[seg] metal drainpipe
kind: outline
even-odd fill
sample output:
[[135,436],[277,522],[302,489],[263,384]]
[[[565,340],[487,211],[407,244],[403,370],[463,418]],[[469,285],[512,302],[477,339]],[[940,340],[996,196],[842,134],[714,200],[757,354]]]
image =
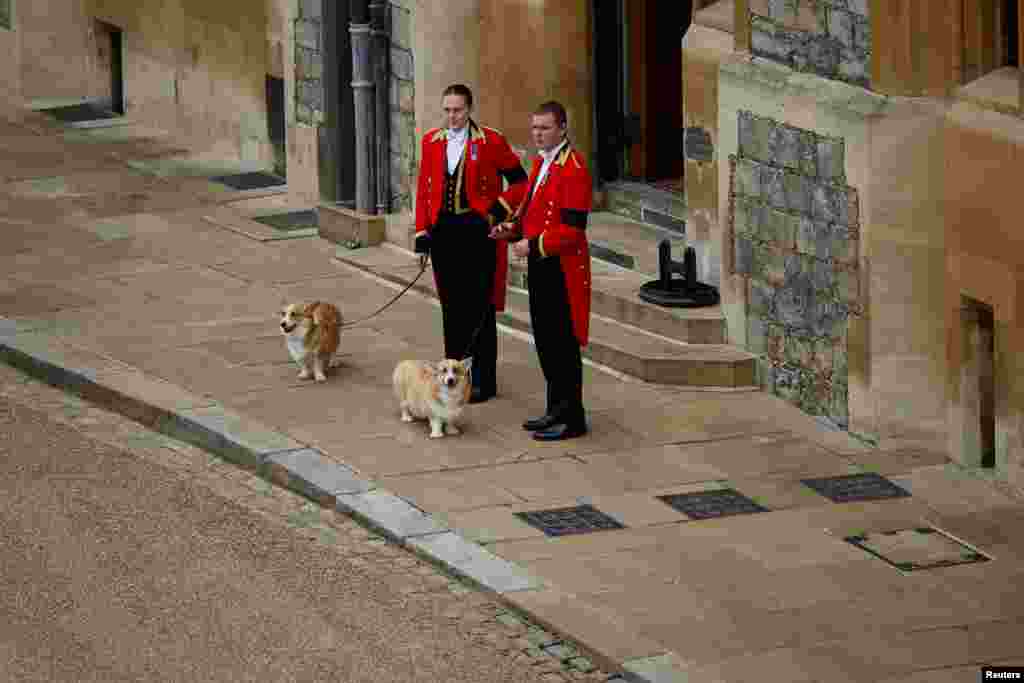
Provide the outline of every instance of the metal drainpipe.
[[375,214],[375,144],[374,87],[371,57],[371,30],[368,0],[352,0],[350,7],[353,69],[352,83],[355,115],[356,211],[368,214]]
[[370,4],[374,53],[374,59],[376,99],[376,145],[377,213],[382,214],[388,213],[390,206],[390,46],[391,19],[389,0],[376,0]]

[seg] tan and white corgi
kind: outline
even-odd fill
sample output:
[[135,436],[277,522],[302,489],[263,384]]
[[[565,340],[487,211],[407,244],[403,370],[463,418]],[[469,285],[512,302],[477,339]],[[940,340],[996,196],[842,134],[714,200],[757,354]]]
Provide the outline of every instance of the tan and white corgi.
[[340,311],[332,304],[317,301],[309,304],[289,304],[281,312],[280,328],[286,339],[287,348],[291,358],[300,366],[299,379],[307,379],[312,375],[318,383],[326,380],[326,371],[332,364],[332,360],[340,345],[340,329],[343,321]]
[[424,419],[430,422],[430,438],[439,438],[445,435],[455,435],[462,433],[457,424],[470,397],[471,391],[470,371],[473,359],[468,358],[463,361],[448,359],[432,363],[427,361],[405,360],[398,363],[393,374],[393,385],[401,410],[402,422],[410,422],[416,419]]

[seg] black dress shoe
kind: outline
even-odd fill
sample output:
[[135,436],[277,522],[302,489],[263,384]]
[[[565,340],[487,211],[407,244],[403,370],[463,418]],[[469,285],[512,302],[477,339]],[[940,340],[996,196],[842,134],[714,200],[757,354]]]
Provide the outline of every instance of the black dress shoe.
[[482,403],[496,396],[496,391],[493,390],[488,392],[484,392],[478,387],[472,387],[471,394],[469,401],[470,404]]
[[564,423],[557,423],[547,428],[534,432],[533,439],[541,441],[552,441],[563,440],[580,437],[587,433],[587,429],[585,425],[568,425]]
[[525,430],[530,431],[544,430],[549,428],[558,423],[558,419],[550,414],[545,414],[543,417],[528,419],[522,425]]

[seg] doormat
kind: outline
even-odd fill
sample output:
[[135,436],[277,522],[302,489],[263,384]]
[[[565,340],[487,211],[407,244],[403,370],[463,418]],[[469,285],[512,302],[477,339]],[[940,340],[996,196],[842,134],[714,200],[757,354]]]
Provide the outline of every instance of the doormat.
[[765,512],[769,510],[735,490],[727,488],[713,490],[658,496],[658,498],[676,510],[695,520],[708,519],[736,515]]
[[307,229],[316,229],[319,225],[319,214],[317,210],[311,209],[284,213],[272,214],[255,217],[252,220],[284,232],[288,232]]
[[862,473],[849,475],[801,480],[803,484],[825,497],[837,503],[890,499],[910,496],[911,494],[891,481],[875,473]]
[[932,527],[914,528],[883,532],[873,532],[845,537],[844,540],[860,548],[902,571],[913,571],[989,561],[991,558],[962,542]]
[[120,116],[109,109],[94,103],[86,102],[79,104],[43,109],[41,111],[64,123],[80,123],[92,121],[114,119]]
[[626,528],[621,523],[590,505],[579,506],[528,512],[518,512],[514,514],[531,526],[541,530],[548,536],[558,536],[587,533],[603,530],[621,529]]
[[237,190],[249,190],[276,187],[286,185],[286,180],[278,176],[264,172],[249,172],[245,173],[210,177],[211,181],[222,184]]

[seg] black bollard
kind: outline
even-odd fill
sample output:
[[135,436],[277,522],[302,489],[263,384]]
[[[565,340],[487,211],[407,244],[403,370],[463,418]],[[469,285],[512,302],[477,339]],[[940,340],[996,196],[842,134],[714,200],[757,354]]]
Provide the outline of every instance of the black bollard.
[[[696,272],[696,253],[694,247],[687,247],[684,251],[683,262],[674,262],[671,257],[671,243],[667,238],[658,243],[659,279],[645,283],[640,288],[639,295],[642,300],[665,307],[681,307],[686,308],[711,306],[719,303],[719,294],[717,288],[697,281]],[[682,279],[674,279],[673,274],[679,274]]]

